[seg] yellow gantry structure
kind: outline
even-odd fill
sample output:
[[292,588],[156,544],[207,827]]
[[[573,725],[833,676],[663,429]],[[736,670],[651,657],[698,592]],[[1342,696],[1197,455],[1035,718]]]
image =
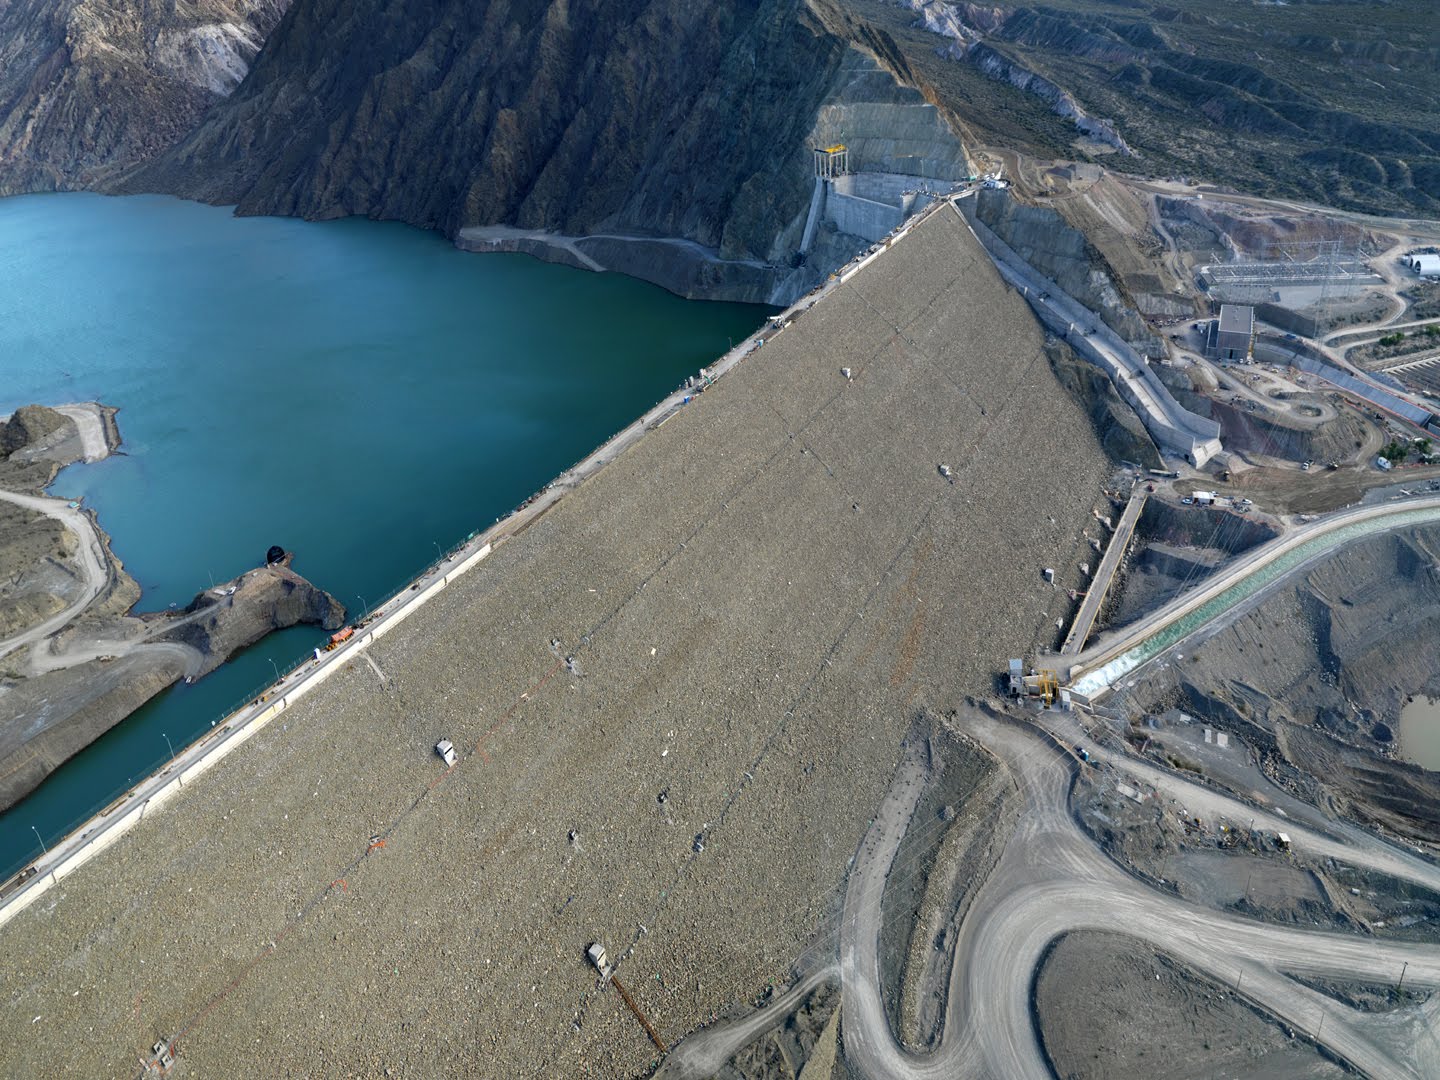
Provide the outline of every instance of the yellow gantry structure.
[[817,148],[813,149],[815,176],[820,179],[831,180],[848,173],[848,150],[844,144],[836,144],[825,148]]

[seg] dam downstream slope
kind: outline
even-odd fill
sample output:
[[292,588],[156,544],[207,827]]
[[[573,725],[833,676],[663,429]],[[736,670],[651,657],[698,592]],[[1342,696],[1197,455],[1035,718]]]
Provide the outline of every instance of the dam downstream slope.
[[[598,993],[582,949],[599,938],[667,1043],[782,977],[833,912],[847,863],[883,794],[915,710],[987,690],[998,667],[1048,633],[1065,597],[1042,581],[1039,567],[1073,565],[1107,465],[1083,412],[1056,384],[1038,327],[955,214],[933,214],[699,398],[637,444],[186,791],[7,925],[0,991],[11,1004],[0,1023],[0,1073],[129,1076],[155,1039],[170,1039],[197,1074],[271,1071],[278,1060],[297,1075],[628,1076],[646,1071],[654,1049],[614,993]],[[468,753],[448,775],[431,748],[443,736]]]

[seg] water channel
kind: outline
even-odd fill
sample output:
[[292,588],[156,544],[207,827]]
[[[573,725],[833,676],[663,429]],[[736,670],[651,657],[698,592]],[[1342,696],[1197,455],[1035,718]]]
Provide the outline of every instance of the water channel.
[[1073,692],[1092,698],[1103,693],[1122,678],[1255,594],[1277,578],[1317,555],[1362,536],[1407,526],[1440,521],[1440,507],[1398,509],[1393,513],[1357,521],[1328,531],[1287,551],[1236,582],[1190,612],[1162,627],[1145,640],[1101,666],[1080,676],[1072,685]]
[[[357,611],[378,603],[460,539],[492,523],[760,324],[768,308],[689,302],[633,279],[548,265],[520,255],[466,255],[437,235],[390,223],[234,217],[228,210],[159,197],[110,198],[77,193],[0,199],[0,416],[23,404],[98,400],[118,407],[123,454],[63,471],[51,491],[94,507],[118,554],[144,591],[137,611],[186,604],[198,590],[259,564],[271,543],[296,551],[295,569]],[[299,628],[273,635],[193,686],[173,686],[60,768],[41,788],[0,817],[0,877],[7,876],[53,840],[143,776],[318,644],[320,630]]]

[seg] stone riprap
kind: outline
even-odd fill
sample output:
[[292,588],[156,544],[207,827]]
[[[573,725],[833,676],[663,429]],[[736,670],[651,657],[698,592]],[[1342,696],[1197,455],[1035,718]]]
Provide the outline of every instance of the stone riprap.
[[[721,380],[206,775],[0,930],[0,1074],[133,1076],[157,1039],[175,1039],[184,1075],[624,1076],[644,1074],[656,1054],[637,1022],[583,959],[587,943],[600,940],[662,1037],[671,1042],[822,952],[848,862],[883,792],[916,711],[989,691],[1007,658],[1049,641],[1068,600],[1039,573],[1082,560],[1082,534],[1109,466],[1082,411],[1057,385],[1038,326],[955,213],[934,213]],[[463,756],[448,774],[432,746],[451,738]]]

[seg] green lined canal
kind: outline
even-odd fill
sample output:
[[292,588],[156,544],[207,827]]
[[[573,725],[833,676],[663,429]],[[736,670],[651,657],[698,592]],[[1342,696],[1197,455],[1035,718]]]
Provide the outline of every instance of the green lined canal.
[[1071,685],[1074,692],[1089,697],[1102,693],[1119,680],[1258,592],[1275,579],[1315,556],[1359,537],[1406,526],[1440,521],[1440,506],[1425,509],[1403,510],[1341,526],[1296,546],[1225,589],[1192,611],[1164,626],[1144,641],[1098,668],[1084,674]]

